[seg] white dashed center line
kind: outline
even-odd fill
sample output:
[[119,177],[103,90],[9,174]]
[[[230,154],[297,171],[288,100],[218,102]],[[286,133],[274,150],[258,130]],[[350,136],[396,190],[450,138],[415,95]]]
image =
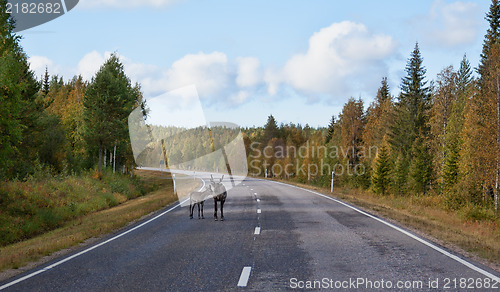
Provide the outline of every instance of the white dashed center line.
[[254,235],[255,233],[255,235],[259,235],[260,234],[261,228],[259,227],[255,227]]
[[260,214],[261,214],[261,209],[257,209],[257,213]]
[[240,276],[237,287],[246,287],[247,285],[251,270],[251,267],[247,266],[248,267],[244,267]]

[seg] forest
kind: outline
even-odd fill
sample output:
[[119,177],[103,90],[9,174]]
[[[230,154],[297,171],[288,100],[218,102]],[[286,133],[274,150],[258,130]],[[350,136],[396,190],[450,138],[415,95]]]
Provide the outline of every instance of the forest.
[[405,74],[400,83],[400,93],[393,97],[386,77],[382,77],[374,101],[366,107],[362,99],[349,98],[340,113],[332,116],[330,124],[324,128],[313,129],[306,125],[284,124],[278,125],[272,114],[264,127],[243,129],[248,156],[248,168],[251,175],[275,177],[323,186],[330,186],[331,172],[335,172],[335,185],[340,186],[366,189],[376,194],[402,196],[414,195],[441,196],[448,210],[456,210],[468,205],[481,206],[498,212],[498,198],[500,167],[500,9],[498,1],[493,1],[485,18],[490,24],[484,38],[483,50],[477,68],[472,67],[465,54],[462,60],[457,60],[457,68],[451,65],[444,67],[433,81],[426,74],[424,58],[417,42],[407,61]]
[[[380,76],[381,82],[373,102],[367,106],[361,98],[349,98],[340,113],[332,116],[330,124],[319,128],[296,124],[279,124],[272,114],[262,127],[241,128],[247,155],[249,175],[282,179],[328,187],[334,171],[336,186],[365,189],[375,194],[405,196],[412,194],[443,197],[451,211],[471,203],[497,211],[500,167],[500,4],[493,0],[486,17],[490,27],[485,34],[482,54],[477,68],[473,68],[465,55],[456,67],[448,65],[433,79],[426,75],[425,62],[417,42],[408,59],[404,76],[400,83],[400,93],[392,97],[387,78]],[[0,12],[0,108],[0,181],[25,181],[38,175],[67,176],[93,170],[99,178],[104,168],[128,174],[136,165],[129,140],[127,118],[134,108],[141,107],[146,118],[148,109],[142,95],[140,84],[131,84],[117,55],[113,53],[90,81],[84,81],[80,75],[65,81],[62,77],[50,75],[48,67],[44,76],[36,77],[29,67],[28,58],[20,44],[20,37],[13,32],[14,24],[7,13]],[[196,145],[185,139],[183,145],[167,145],[168,156],[196,155],[206,152],[210,145]],[[229,137],[221,137],[219,141],[229,141]],[[158,127],[155,131],[170,131]],[[227,135],[235,135],[230,130]]]

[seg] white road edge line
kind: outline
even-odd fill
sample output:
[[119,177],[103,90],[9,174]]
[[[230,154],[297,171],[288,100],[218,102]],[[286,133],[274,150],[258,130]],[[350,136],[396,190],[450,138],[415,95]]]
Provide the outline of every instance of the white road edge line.
[[259,235],[260,234],[261,228],[259,227],[255,227],[254,235]]
[[401,228],[381,219],[376,217],[353,206],[341,201],[317,192],[303,188],[275,181],[271,181],[271,182],[284,185],[290,187],[307,191],[311,193],[325,198],[336,202],[352,209],[362,214],[380,222],[410,237],[416,240],[450,258],[466,266],[471,269],[500,283],[500,278],[455,255],[417,236]]
[[[97,248],[117,239],[129,233],[138,229],[170,212],[184,203],[190,199],[186,197],[186,199],[167,210],[156,216],[144,222],[137,226],[115,236],[107,240],[75,254],[61,260],[57,262],[42,269],[36,271],[18,279],[0,286],[0,290],[2,290],[21,282],[44,272],[49,270],[70,260]],[[200,190],[205,186],[205,182],[202,178],[203,185]]]
[[248,282],[251,270],[251,267],[247,266],[248,267],[244,267],[241,273],[237,286],[240,287],[246,287]]

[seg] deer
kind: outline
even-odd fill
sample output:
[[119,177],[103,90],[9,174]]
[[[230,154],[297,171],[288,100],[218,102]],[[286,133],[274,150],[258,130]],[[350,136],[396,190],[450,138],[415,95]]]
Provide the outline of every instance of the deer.
[[[190,219],[193,219],[193,214],[195,206],[198,206],[198,219],[204,219],[203,210],[204,202],[208,197],[212,195],[213,191],[213,189],[212,185],[210,185],[205,189],[201,191],[194,191],[189,194],[190,202],[189,212]],[[200,209],[201,211],[201,217],[200,214]]]
[[213,193],[214,203],[214,220],[218,222],[217,210],[218,212],[217,202],[220,202],[221,221],[224,221],[223,208],[223,206],[227,196],[227,192],[226,189],[222,183],[224,175],[221,178],[219,182],[215,181],[212,175],[211,176],[210,185]]

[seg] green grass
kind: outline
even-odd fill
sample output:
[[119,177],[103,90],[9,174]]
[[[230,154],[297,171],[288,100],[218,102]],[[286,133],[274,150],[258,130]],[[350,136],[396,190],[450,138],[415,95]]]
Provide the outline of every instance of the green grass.
[[[91,238],[97,238],[121,228],[134,221],[139,219],[176,201],[171,180],[165,179],[168,174],[150,171],[136,170],[137,176],[131,179],[127,176],[115,175],[107,173],[98,181],[93,174],[56,180],[50,179],[44,182],[31,182],[12,185],[13,191],[25,199],[32,196],[26,196],[26,191],[13,188],[24,186],[28,189],[34,186],[50,185],[59,190],[64,190],[66,199],[60,204],[65,213],[75,214],[73,219],[58,222],[59,226],[49,231],[40,231],[42,221],[30,220],[24,227],[23,233],[39,234],[28,239],[16,241],[1,248],[0,257],[0,271],[7,271],[0,275],[0,281],[19,273],[18,269],[30,263],[38,266],[41,258],[60,250],[70,248]],[[56,217],[58,213],[39,212],[48,223]],[[197,181],[193,181],[193,186],[188,185],[185,187],[196,187]],[[39,191],[34,197],[40,199]],[[119,204],[113,208],[109,206],[114,204]],[[3,186],[0,191],[4,190]],[[35,212],[39,211],[35,208]]]
[[126,201],[143,195],[147,192],[147,188],[140,179],[113,173],[108,171],[103,174],[102,179],[97,179],[91,172],[78,176],[71,176],[64,178],[46,178],[42,180],[29,180],[25,182],[1,182],[0,187],[0,247],[16,242],[28,239],[59,227],[65,222],[91,213],[110,208]]

